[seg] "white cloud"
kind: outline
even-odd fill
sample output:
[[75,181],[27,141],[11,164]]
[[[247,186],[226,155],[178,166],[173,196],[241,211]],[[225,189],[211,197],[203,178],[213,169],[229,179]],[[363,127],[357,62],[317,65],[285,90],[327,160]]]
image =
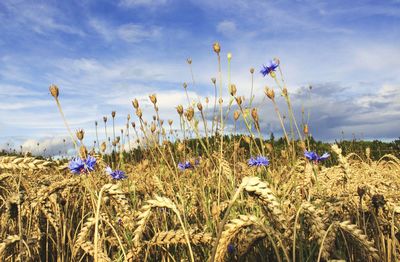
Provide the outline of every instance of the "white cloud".
[[217,24],[217,29],[216,27],[217,32],[221,33],[226,36],[230,36],[233,37],[233,35],[231,34],[235,33],[236,29],[236,25],[235,22],[227,20],[225,20]]
[[110,24],[105,21],[98,19],[93,18],[89,20],[89,25],[100,35],[108,42],[119,40],[122,40],[129,43],[137,43],[148,40],[155,40],[161,36],[161,28],[153,26],[147,26],[140,24],[129,23],[116,26]]
[[117,35],[123,40],[127,42],[134,43],[143,42],[141,41],[147,40],[154,39],[160,36],[160,29],[158,28],[153,27],[147,28],[145,26],[134,24],[127,24],[120,26],[117,31]]
[[134,7],[143,6],[154,7],[162,5],[165,5],[167,2],[167,0],[121,0],[120,3],[121,6],[128,7]]

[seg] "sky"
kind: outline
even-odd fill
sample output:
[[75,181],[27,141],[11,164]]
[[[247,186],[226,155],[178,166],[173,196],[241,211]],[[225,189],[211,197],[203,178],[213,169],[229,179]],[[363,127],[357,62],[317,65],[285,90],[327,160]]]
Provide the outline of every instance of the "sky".
[[[400,0],[375,1],[359,0],[350,1],[290,0],[263,1],[243,0],[222,1],[218,0],[71,0],[67,1],[49,0],[1,0],[0,8],[0,148],[12,147],[39,153],[46,149],[50,155],[64,149],[63,139],[70,140],[55,103],[48,90],[50,83],[60,87],[60,101],[71,129],[84,128],[87,141],[93,141],[95,136],[94,122],[98,120],[100,141],[104,138],[102,117],[106,116],[111,120],[111,111],[115,110],[117,131],[125,127],[128,112],[137,121],[131,104],[132,98],[138,98],[148,119],[153,115],[148,95],[156,92],[158,98],[161,118],[178,120],[175,108],[178,104],[188,105],[182,84],[187,81],[189,96],[194,100],[214,97],[214,90],[210,78],[218,75],[217,57],[211,46],[217,40],[221,45],[222,77],[225,101],[229,101],[228,84],[227,52],[232,53],[231,70],[231,82],[236,84],[239,94],[249,98],[251,86],[250,68],[255,67],[254,84],[255,104],[259,106],[261,126],[264,134],[282,134],[272,106],[263,93],[265,85],[275,89],[279,105],[284,115],[286,110],[284,102],[271,78],[262,76],[258,71],[274,57],[278,57],[299,123],[302,106],[309,114],[310,131],[316,139],[328,141],[343,138],[394,140],[400,136]],[[189,56],[192,60],[194,83],[186,60]],[[229,124],[226,131],[233,129]]]

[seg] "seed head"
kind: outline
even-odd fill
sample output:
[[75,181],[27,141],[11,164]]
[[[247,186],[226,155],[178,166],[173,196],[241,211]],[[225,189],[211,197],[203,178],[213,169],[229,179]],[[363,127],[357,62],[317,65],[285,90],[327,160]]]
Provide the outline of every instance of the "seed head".
[[116,112],[114,111],[113,110],[111,114],[113,119],[114,117],[115,119]]
[[237,109],[235,112],[234,110],[234,120],[237,121],[240,115],[240,113]]
[[52,84],[51,86],[50,84],[49,90],[52,96],[56,99],[58,99],[59,93],[59,89],[56,85]]
[[197,106],[198,110],[201,111],[203,110],[203,107],[201,103],[199,102],[198,101]]
[[130,114],[128,114],[127,117],[127,121],[129,122],[131,118]]
[[78,139],[78,140],[82,141],[84,137],[84,130],[83,129],[79,129],[76,131],[76,135]]
[[157,103],[157,99],[156,94],[151,94],[153,95],[149,95],[150,101],[155,105]]
[[221,50],[220,44],[217,42],[216,41],[213,45],[213,49],[215,53],[219,54]]
[[171,126],[173,124],[173,120],[168,120],[168,124]]
[[212,77],[211,80],[213,84],[216,84],[216,78],[214,77]]
[[139,103],[137,99],[135,98],[132,102],[133,107],[136,109],[140,108],[139,107]]
[[250,73],[253,74],[254,72],[254,68],[250,68]]
[[190,65],[192,63],[192,59],[190,58],[191,57],[187,58],[187,63]]
[[179,115],[182,116],[183,112],[183,106],[182,105],[178,105],[177,108],[176,108]]
[[107,117],[105,116],[103,116],[103,120],[105,124],[107,121]]

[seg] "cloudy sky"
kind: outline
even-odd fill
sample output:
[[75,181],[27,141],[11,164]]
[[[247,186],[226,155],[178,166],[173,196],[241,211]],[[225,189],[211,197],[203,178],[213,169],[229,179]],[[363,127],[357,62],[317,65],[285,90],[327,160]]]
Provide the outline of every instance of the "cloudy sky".
[[[274,82],[258,73],[262,65],[274,57],[280,57],[282,68],[298,117],[302,106],[310,111],[310,130],[317,139],[330,141],[336,138],[355,136],[359,138],[392,140],[400,136],[400,0],[375,1],[359,0],[352,1],[284,0],[269,1],[237,0],[228,1],[216,0],[71,0],[67,1],[47,0],[1,0],[0,8],[0,147],[7,147],[7,142],[19,149],[20,145],[29,150],[38,150],[37,142],[50,151],[59,150],[67,133],[47,86],[53,83],[60,87],[60,99],[71,129],[85,128],[89,140],[93,141],[95,119],[102,125],[102,117],[117,110],[116,122],[119,129],[125,125],[128,112],[135,116],[130,101],[136,97],[145,108],[149,108],[148,94],[157,92],[161,117],[176,119],[175,106],[187,103],[182,84],[187,81],[190,98],[214,97],[210,78],[217,75],[216,55],[212,52],[212,42],[219,41],[222,47],[222,64],[225,95],[227,97],[227,53],[232,52],[232,82],[236,84],[240,95],[249,96],[251,86],[249,68],[255,67],[254,87],[264,133],[274,132],[278,134],[280,129],[272,107],[263,97],[264,85],[274,86]],[[190,56],[193,61],[194,85],[186,60]],[[309,93],[308,85],[314,86]]]

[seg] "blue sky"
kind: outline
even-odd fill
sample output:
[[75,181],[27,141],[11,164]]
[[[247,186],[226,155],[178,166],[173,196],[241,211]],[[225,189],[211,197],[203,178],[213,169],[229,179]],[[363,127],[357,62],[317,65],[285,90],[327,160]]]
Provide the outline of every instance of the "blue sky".
[[[236,84],[240,95],[250,95],[250,66],[258,70],[273,57],[280,57],[287,84],[297,113],[303,105],[311,111],[310,130],[318,139],[331,140],[344,136],[350,139],[354,133],[358,138],[391,140],[399,137],[400,109],[400,1],[328,1],[310,0],[286,1],[206,0],[202,1],[154,0],[83,0],[55,1],[1,0],[0,8],[0,148],[9,143],[18,148],[21,144],[28,150],[38,150],[35,146],[38,141],[50,151],[57,151],[67,134],[47,86],[53,83],[60,87],[60,100],[72,129],[85,128],[89,140],[93,139],[95,119],[99,121],[113,110],[117,110],[117,124],[120,130],[125,124],[127,113],[134,115],[130,101],[136,96],[145,107],[145,112],[151,116],[147,95],[157,92],[162,119],[176,119],[175,106],[186,103],[182,82],[189,82],[189,96],[202,98],[214,96],[210,78],[217,75],[216,57],[211,48],[213,41],[221,42],[225,87],[227,82],[226,53],[232,52],[232,82]],[[271,80],[256,73],[254,86],[260,107],[261,125],[266,133],[272,132],[279,133],[280,129],[271,105],[262,100],[264,85],[275,86]],[[193,86],[189,68],[185,61],[188,56],[192,58],[195,81]],[[308,84],[314,86],[310,95],[307,90]]]

